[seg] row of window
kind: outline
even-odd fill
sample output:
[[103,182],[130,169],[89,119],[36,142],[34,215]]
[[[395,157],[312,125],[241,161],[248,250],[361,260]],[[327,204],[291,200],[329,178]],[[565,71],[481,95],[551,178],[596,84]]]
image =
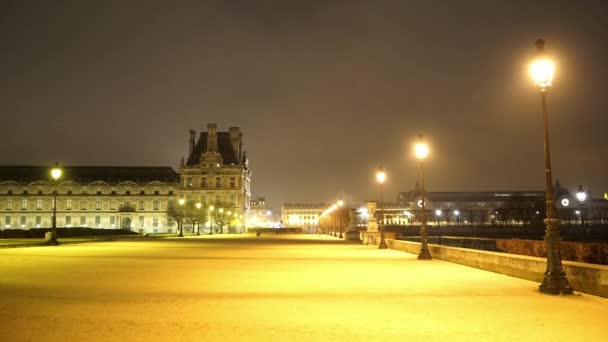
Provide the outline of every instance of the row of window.
[[[202,177],[198,178],[198,184],[195,184],[196,179],[192,177],[186,177],[185,180],[185,187],[191,188],[193,187],[208,188],[209,183],[208,185],[207,179],[206,177]],[[221,188],[222,186],[222,177],[215,177],[215,188]],[[229,188],[236,188],[236,177],[230,177],[229,180]]]
[[[102,216],[96,216],[89,220],[88,221],[86,216],[75,217],[69,216],[64,216],[60,226],[73,227],[71,226],[92,227],[101,227],[106,224],[113,228],[122,227],[119,217],[114,216],[104,217],[102,223]],[[5,228],[19,227],[22,228],[29,228],[32,223],[34,227],[50,226],[50,220],[45,217],[45,221],[42,220],[42,216],[36,216],[33,221],[28,222],[27,217],[22,215],[19,219],[17,224],[11,216],[5,216]],[[157,228],[162,226],[158,217],[153,217],[151,221],[152,227]],[[146,221],[144,216],[139,216],[138,227],[142,228],[146,228]]]
[[[85,200],[63,199],[57,199],[58,210],[60,207],[65,210],[71,210],[77,208],[81,210],[87,210],[88,208],[98,210],[104,209],[102,204],[106,204],[106,210],[108,207],[107,201],[102,201],[102,199],[96,199],[93,201]],[[26,199],[20,199],[20,210],[29,210],[29,203],[33,202],[35,206],[35,210],[52,209],[52,200],[48,200],[38,199],[34,200]],[[5,210],[11,210],[16,209],[12,199],[7,199],[5,202]],[[146,201],[140,200],[137,207],[138,210],[145,210],[150,208],[150,202],[146,207]],[[155,200],[151,202],[152,210],[160,210],[161,204],[159,200]],[[109,203],[109,210],[117,210],[117,201],[111,200]],[[128,201],[121,205],[129,207],[134,206]]]
[[221,195],[209,196],[206,197],[202,196],[199,198],[193,198],[190,196],[186,196],[186,201],[188,202],[192,201],[196,201],[200,202],[203,206],[212,205],[223,203],[230,205],[238,206],[239,205],[237,196],[234,194],[232,194],[227,197],[225,195],[223,199]]
[[[84,195],[119,195],[133,195],[137,193],[136,191],[129,191],[131,190],[122,191],[119,193],[115,190],[109,191],[111,192],[97,190],[96,192],[87,192],[86,190],[82,190],[79,194]],[[33,192],[27,190],[23,190],[18,194],[27,195],[32,194],[43,195],[47,194],[50,195],[53,193],[52,190],[48,191],[44,191],[40,190]],[[58,191],[58,194],[65,195],[73,195],[75,191],[69,190],[65,191]],[[17,194],[17,191],[7,190],[5,194],[8,195],[13,195]],[[148,194],[161,195],[161,191],[156,190],[152,193],[148,192]],[[145,190],[140,190],[138,195],[145,195],[147,194]],[[166,193],[169,195],[173,195],[175,191],[171,190]]]

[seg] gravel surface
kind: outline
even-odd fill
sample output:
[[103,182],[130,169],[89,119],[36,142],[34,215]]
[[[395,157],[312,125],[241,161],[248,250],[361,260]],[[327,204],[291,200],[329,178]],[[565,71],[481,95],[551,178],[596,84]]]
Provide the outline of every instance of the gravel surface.
[[572,296],[551,296],[538,293],[536,283],[440,261],[418,261],[412,254],[346,243],[330,237],[264,235],[260,238],[240,235],[151,241],[113,242],[0,250],[0,341],[409,341],[608,341],[608,299],[578,293]]

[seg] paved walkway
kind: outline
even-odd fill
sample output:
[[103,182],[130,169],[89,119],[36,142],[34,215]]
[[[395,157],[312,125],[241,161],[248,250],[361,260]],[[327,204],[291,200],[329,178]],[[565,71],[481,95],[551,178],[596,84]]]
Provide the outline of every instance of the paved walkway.
[[261,238],[223,237],[175,240],[116,242],[0,250],[0,341],[365,341],[606,341],[608,336],[608,299],[582,294],[564,297],[539,294],[535,283],[440,261],[417,261],[414,255],[392,250],[379,250],[370,246],[346,244],[333,238],[315,236],[287,237],[273,235]]

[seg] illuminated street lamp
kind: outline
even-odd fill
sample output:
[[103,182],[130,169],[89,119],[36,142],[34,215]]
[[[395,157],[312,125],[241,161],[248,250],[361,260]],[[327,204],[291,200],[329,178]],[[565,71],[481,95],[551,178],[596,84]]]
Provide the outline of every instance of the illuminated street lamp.
[[53,210],[52,221],[51,234],[49,239],[47,242],[48,245],[58,245],[57,235],[56,220],[57,196],[57,189],[58,181],[62,175],[62,169],[57,165],[53,168],[52,168],[50,173],[51,175],[53,186]]
[[415,153],[416,157],[419,161],[419,170],[421,201],[421,225],[420,229],[421,241],[421,248],[418,257],[419,260],[431,260],[432,258],[430,252],[428,248],[428,234],[427,225],[426,208],[425,210],[426,203],[424,185],[424,180],[423,165],[424,161],[429,154],[429,150],[428,146],[424,143],[422,133],[419,138],[419,142],[415,146]]
[[544,49],[545,42],[541,39],[536,40],[537,57],[530,66],[530,73],[534,81],[540,90],[542,110],[544,125],[544,152],[546,184],[546,217],[544,221],[546,226],[545,239],[545,244],[547,252],[547,267],[543,281],[539,287],[539,292],[550,294],[572,294],[573,291],[566,277],[562,264],[560,250],[560,246],[561,238],[559,233],[557,211],[553,202],[553,191],[549,139],[547,105],[547,90],[552,84],[554,72],[554,63],[546,55]]
[[457,224],[460,225],[460,211],[458,210],[454,210],[453,213],[456,218]]
[[[201,216],[197,214],[196,216],[197,218],[196,222],[197,228],[197,236],[200,236],[200,218]],[[197,210],[200,210],[202,208],[202,204],[199,202],[197,202],[195,206],[196,206]]]
[[[337,214],[338,215],[339,223],[339,238],[342,239],[343,237],[343,232],[341,220],[341,215],[339,211]],[[342,207],[344,204],[345,203],[341,200],[343,199],[339,199],[337,203],[338,208]]]
[[181,198],[178,201],[179,206],[178,210],[179,210],[178,216],[179,214],[178,227],[179,232],[178,237],[183,237],[183,221],[184,219],[183,214],[184,214],[183,207],[185,203],[185,199]]
[[584,216],[584,202],[585,202],[587,198],[587,194],[584,190],[582,186],[583,185],[579,185],[578,192],[577,190],[576,196],[580,204],[580,210],[581,214],[580,215],[581,225],[585,225]]
[[213,213],[215,209],[213,205],[212,204],[209,208],[209,212],[210,230],[210,235],[213,235]]
[[383,211],[383,185],[386,179],[386,174],[381,166],[376,174],[376,179],[380,186],[380,217],[379,221],[380,235],[381,239],[378,249],[388,249],[385,241],[385,235],[383,218],[384,220]]

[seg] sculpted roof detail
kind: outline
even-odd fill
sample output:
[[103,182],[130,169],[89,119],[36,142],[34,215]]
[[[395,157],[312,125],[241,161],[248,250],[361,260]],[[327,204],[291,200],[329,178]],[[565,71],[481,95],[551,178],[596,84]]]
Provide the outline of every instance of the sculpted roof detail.
[[[241,164],[240,163],[239,157],[234,149],[231,141],[229,132],[217,132],[217,149],[223,160],[224,165],[236,164],[235,165]],[[194,166],[198,165],[202,154],[207,151],[207,132],[201,132],[199,139],[187,160],[186,165],[190,166]]]

